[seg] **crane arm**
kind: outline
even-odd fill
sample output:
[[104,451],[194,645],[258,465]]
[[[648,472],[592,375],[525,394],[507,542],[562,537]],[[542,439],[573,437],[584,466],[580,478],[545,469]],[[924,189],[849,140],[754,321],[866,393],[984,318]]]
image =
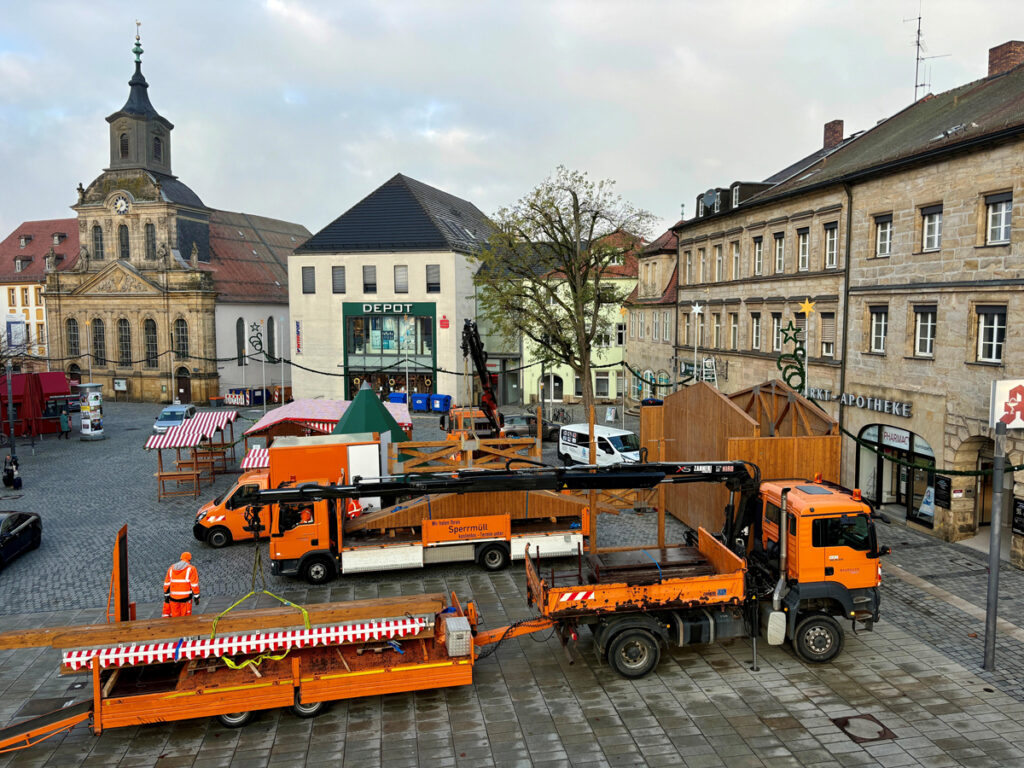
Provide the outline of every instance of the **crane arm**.
[[462,352],[464,357],[471,357],[474,365],[481,388],[480,406],[488,421],[495,437],[500,436],[503,420],[497,405],[497,399],[491,385],[490,378],[486,365],[487,357],[475,321],[466,318],[463,329],[462,342]]

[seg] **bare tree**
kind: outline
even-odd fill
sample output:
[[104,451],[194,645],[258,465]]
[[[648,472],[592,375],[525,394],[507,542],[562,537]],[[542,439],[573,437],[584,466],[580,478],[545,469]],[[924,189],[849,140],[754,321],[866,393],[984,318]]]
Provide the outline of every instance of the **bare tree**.
[[496,232],[476,257],[481,267],[477,274],[480,313],[490,326],[508,340],[524,339],[533,353],[547,363],[567,364],[581,379],[583,403],[587,413],[594,401],[591,367],[594,348],[609,339],[623,299],[630,292],[611,277],[627,275],[629,253],[641,245],[653,222],[653,215],[630,204],[613,192],[614,181],[593,182],[583,173],[559,167],[554,174],[517,202],[495,214]]

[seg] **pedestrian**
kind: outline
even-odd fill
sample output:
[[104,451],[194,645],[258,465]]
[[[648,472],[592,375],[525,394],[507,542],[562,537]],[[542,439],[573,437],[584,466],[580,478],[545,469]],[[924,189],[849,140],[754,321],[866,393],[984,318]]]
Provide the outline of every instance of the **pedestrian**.
[[71,420],[66,406],[62,408],[59,416],[60,420],[60,434],[57,438],[63,437],[69,440],[71,431]]
[[183,552],[179,560],[168,568],[164,583],[164,598],[163,617],[191,616],[192,612],[192,604],[199,604],[200,594],[197,569],[191,563],[192,557],[189,552]]
[[[7,454],[4,461],[2,476],[3,485],[8,488],[16,487],[20,488],[21,484],[20,476],[18,474],[18,460],[10,455],[12,454]],[[14,485],[17,479],[17,486]]]

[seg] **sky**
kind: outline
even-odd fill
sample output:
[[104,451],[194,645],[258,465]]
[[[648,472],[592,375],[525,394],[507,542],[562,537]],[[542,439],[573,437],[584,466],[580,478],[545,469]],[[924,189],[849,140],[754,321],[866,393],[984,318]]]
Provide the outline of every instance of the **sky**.
[[142,22],[143,69],[154,108],[175,125],[171,140],[173,172],[210,207],[295,221],[316,232],[399,172],[470,201],[488,215],[522,197],[562,165],[613,181],[624,199],[655,214],[654,237],[681,216],[693,216],[696,196],[708,188],[764,178],[821,147],[825,122],[844,119],[846,135],[869,127],[913,102],[918,13],[926,48],[921,79],[935,94],[986,75],[988,48],[1024,36],[1024,3],[1019,0],[718,0],[538,2],[497,0],[352,2],[339,0],[238,0],[114,3],[107,0],[0,0],[0,240],[26,220],[72,217],[78,182],[87,186],[109,163],[107,116],[121,108],[128,96],[136,18]]

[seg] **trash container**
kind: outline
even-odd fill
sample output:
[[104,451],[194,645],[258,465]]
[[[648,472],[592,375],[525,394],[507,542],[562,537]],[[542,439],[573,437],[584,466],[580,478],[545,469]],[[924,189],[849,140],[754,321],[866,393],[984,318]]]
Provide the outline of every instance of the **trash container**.
[[426,393],[419,394],[415,393],[411,395],[412,409],[413,412],[430,412],[430,395]]
[[446,413],[450,410],[452,397],[449,395],[436,394],[431,396],[430,401],[430,407],[433,412],[440,413]]
[[388,402],[393,403],[406,403],[407,399],[406,393],[394,392],[388,394]]

